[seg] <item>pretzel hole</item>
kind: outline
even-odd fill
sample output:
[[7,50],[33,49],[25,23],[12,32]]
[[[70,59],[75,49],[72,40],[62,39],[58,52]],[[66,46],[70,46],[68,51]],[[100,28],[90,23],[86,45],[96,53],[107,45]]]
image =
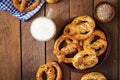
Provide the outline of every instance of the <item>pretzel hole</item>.
[[79,25],[83,23],[86,23],[87,21],[78,20],[77,26],[78,25]]
[[66,32],[69,33],[70,33],[70,29],[67,29]]
[[20,4],[21,4],[21,1],[17,2]]
[[59,47],[59,51],[60,50],[67,45],[66,41],[64,40],[60,43]]
[[100,37],[96,35],[95,36],[91,43],[92,44],[98,40],[99,38],[100,40]]
[[86,34],[90,32],[88,31],[84,31],[86,32],[80,32],[80,34]]
[[68,39],[68,41],[73,42],[73,40],[72,39]]
[[71,53],[64,56],[68,58],[73,58],[76,54],[77,52],[78,54],[78,50],[76,49]]
[[83,56],[84,58],[89,56],[90,55],[86,54]]
[[47,75],[45,71],[44,71],[42,75],[43,80],[47,80]]
[[94,52],[97,52],[101,50],[103,48],[99,48],[94,50],[96,51]]
[[[34,3],[36,1],[34,0],[27,0],[26,4],[27,2],[26,7],[27,7]],[[23,0],[18,0],[21,1],[20,3],[20,5],[22,1]]]
[[35,2],[35,0],[30,1],[32,0],[28,0],[28,4],[25,6],[30,6],[31,4]]

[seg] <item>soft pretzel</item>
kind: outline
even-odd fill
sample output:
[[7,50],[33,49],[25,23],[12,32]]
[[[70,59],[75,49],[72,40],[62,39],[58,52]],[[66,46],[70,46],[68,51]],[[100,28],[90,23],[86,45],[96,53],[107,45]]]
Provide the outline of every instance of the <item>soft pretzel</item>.
[[98,58],[93,50],[84,50],[86,51],[82,51],[75,55],[72,61],[73,66],[77,69],[80,70],[84,70],[90,68],[94,66],[98,63]]
[[[38,70],[36,75],[36,79],[39,80],[45,80],[43,77],[44,72],[45,72],[47,76],[46,79],[47,80],[62,80],[62,71],[59,65],[55,62],[48,62],[48,63],[41,66]],[[57,70],[57,74],[56,72]]]
[[95,21],[89,16],[80,16],[76,18],[72,21],[72,23],[67,25],[64,30],[64,34],[68,34],[72,36],[76,39],[81,40],[83,40],[91,36],[92,33],[95,27]]
[[[56,78],[56,80],[62,80],[62,71],[59,65],[55,62],[48,62],[48,64],[49,64],[56,69],[57,73]],[[55,79],[54,78],[54,80],[55,80]]]
[[105,76],[101,73],[97,72],[92,72],[88,73],[82,76],[81,80],[107,80]]
[[107,47],[107,43],[105,35],[102,31],[98,30],[95,30],[92,35],[92,36],[85,40],[83,45],[84,49],[91,49],[95,50],[97,56],[98,56],[102,55],[105,51]]
[[[72,63],[70,62],[72,62],[72,58],[70,56],[70,58],[65,56],[67,56],[67,55],[76,53],[80,51],[80,46],[78,45],[78,41],[71,37],[72,36],[67,35],[63,35],[59,37],[56,41],[54,45],[54,53],[57,58],[58,58],[58,62]],[[60,45],[63,44],[63,46]],[[64,42],[66,43],[61,43]],[[67,45],[64,45],[65,44]]]
[[20,11],[21,12],[26,12],[30,11],[34,9],[40,4],[41,0],[35,0],[35,2],[31,3],[33,4],[28,5],[28,1],[31,1],[29,0],[12,0],[13,2],[14,7]]

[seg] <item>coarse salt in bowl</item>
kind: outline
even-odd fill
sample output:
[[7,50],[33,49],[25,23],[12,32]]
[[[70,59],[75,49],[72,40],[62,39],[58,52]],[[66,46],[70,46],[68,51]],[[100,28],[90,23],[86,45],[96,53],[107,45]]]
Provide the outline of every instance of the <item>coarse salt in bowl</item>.
[[113,5],[110,3],[106,1],[104,1],[99,3],[98,3],[96,7],[95,8],[95,18],[99,21],[103,23],[108,22],[109,22],[113,19],[115,15],[115,11]]
[[31,33],[34,38],[35,39],[39,41],[47,41],[53,38],[56,32],[56,26],[54,22],[50,19],[46,17],[40,17],[36,19],[32,22],[30,30]]

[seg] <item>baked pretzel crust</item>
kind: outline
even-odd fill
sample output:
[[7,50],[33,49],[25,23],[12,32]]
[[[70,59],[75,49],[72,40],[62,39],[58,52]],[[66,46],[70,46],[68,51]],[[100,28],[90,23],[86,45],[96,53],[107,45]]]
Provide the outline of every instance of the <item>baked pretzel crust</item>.
[[[72,36],[67,35],[63,35],[59,37],[56,41],[54,45],[54,52],[53,52],[57,58],[58,60],[58,62],[62,63],[60,62],[71,63],[72,62],[72,58],[67,58],[66,55],[70,54],[74,54],[72,53],[76,52],[76,49],[78,53],[80,50],[80,46],[78,45],[78,41],[71,37]],[[66,46],[62,46],[62,47],[60,50],[59,48],[61,44],[64,40],[66,42]]]
[[59,1],[60,0],[46,0],[47,3],[55,3]]
[[64,30],[64,34],[68,34],[72,36],[76,39],[81,40],[83,40],[91,36],[93,31],[95,27],[95,21],[89,16],[80,16],[76,18],[72,21],[72,23],[67,25]]
[[[55,62],[47,62],[49,63],[45,64],[40,67],[39,68],[36,74],[36,79],[39,80],[44,80],[42,76],[44,72],[45,72],[47,76],[47,80],[62,80],[62,71],[59,65]],[[56,68],[57,74],[55,71]]]
[[21,12],[26,12],[30,11],[34,9],[40,4],[41,0],[34,0],[36,1],[31,4],[32,5],[27,6],[29,0],[12,0],[14,7],[20,11]]
[[80,70],[84,70],[90,68],[94,66],[98,63],[98,58],[93,50],[84,50],[86,51],[82,51],[75,55],[72,61],[73,66],[77,69]]
[[[98,56],[102,55],[105,51],[107,47],[107,43],[105,35],[102,31],[98,30],[95,30],[92,35],[92,36],[85,40],[83,45],[84,49],[91,49],[95,50],[97,56]],[[96,39],[96,41],[94,41],[94,40],[96,36],[100,38]]]
[[82,76],[81,80],[107,80],[105,76],[101,73],[97,72],[92,72],[88,73]]

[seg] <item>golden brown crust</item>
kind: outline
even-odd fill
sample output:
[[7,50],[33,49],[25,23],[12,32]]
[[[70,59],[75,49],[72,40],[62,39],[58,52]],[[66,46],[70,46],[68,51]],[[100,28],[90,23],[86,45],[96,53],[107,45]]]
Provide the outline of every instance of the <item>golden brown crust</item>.
[[[36,79],[39,80],[44,80],[42,76],[44,72],[45,72],[47,76],[47,80],[62,80],[62,71],[59,65],[55,62],[47,62],[49,63],[45,64],[40,67],[39,68],[36,74]],[[56,68],[57,74],[55,71]]]
[[[56,80],[62,80],[62,71],[59,65],[55,62],[48,62],[48,64],[54,67],[57,71],[57,75]],[[55,80],[55,79],[54,78],[54,80]]]
[[95,27],[95,21],[89,16],[80,16],[76,18],[72,21],[72,23],[67,25],[64,30],[64,34],[68,34],[73,36],[74,38],[79,40],[83,40],[91,36],[92,33]]
[[[84,41],[84,46],[83,44],[85,50],[86,49],[91,49],[95,50],[97,56],[98,56],[102,55],[105,51],[107,47],[107,43],[105,35],[102,31],[98,30],[95,30],[92,35],[92,36],[87,39]],[[95,38],[97,37],[96,36],[100,38],[96,39]],[[95,40],[95,41],[94,42],[94,40]]]
[[[58,38],[55,43],[54,48],[54,53],[58,60],[58,62],[71,63],[72,63],[73,67],[74,67],[79,70],[84,70],[90,68],[94,66],[98,63],[98,56],[102,55],[105,51],[107,47],[107,42],[105,34],[102,31],[98,30],[94,30],[95,26],[95,21],[89,16],[80,16],[76,18],[72,21],[73,22],[69,24],[65,27],[63,35]],[[75,54],[71,57],[66,57],[69,55],[75,52],[77,49],[77,53]],[[66,46],[64,45],[63,44],[61,48],[61,44],[63,41],[66,42]],[[100,39],[96,39],[96,36],[100,37],[98,38]]]
[[48,79],[50,80],[54,80],[55,76],[55,72],[54,68],[50,66],[42,65],[38,70],[38,71],[36,75],[36,79],[39,80],[43,80],[42,76],[45,71],[46,74]]
[[101,73],[97,72],[90,72],[92,73],[88,73],[82,76],[81,80],[107,80],[105,76]]
[[[54,52],[53,52],[58,59],[58,63],[59,62],[71,63],[72,62],[72,58],[67,58],[66,55],[71,54],[72,54],[77,51],[76,50],[79,52],[80,51],[80,47],[77,43],[79,42],[70,36],[68,35],[63,35],[59,37],[56,41],[54,45]],[[66,44],[66,46],[62,46],[61,49],[59,49],[61,44],[63,43],[61,42],[65,42]]]
[[61,0],[46,0],[47,3],[55,3]]
[[12,0],[13,2],[14,7],[20,11],[21,12],[26,12],[30,11],[34,9],[40,4],[41,0],[35,0],[35,2],[34,2],[30,5],[26,7],[27,4],[29,0]]
[[86,51],[82,51],[75,55],[72,61],[73,66],[77,69],[80,70],[84,70],[90,68],[94,66],[98,63],[98,58],[93,50],[84,50]]

